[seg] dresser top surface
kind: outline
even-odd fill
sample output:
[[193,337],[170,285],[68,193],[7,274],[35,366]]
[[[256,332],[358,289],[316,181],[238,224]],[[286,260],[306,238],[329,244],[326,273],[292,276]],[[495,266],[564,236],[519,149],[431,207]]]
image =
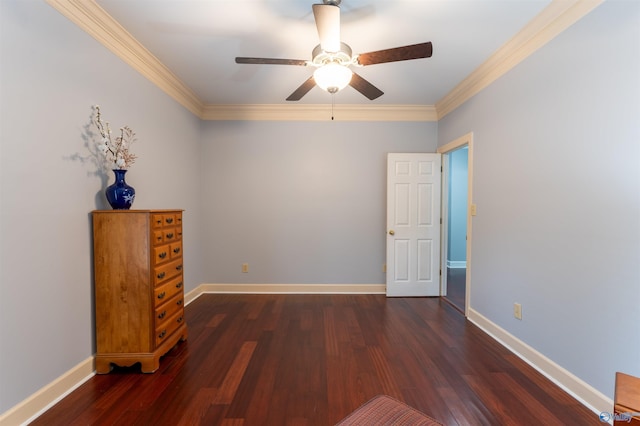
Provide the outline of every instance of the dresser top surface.
[[138,213],[168,213],[183,212],[183,209],[152,209],[146,210],[142,209],[130,210],[95,210],[91,213],[112,213],[117,214]]

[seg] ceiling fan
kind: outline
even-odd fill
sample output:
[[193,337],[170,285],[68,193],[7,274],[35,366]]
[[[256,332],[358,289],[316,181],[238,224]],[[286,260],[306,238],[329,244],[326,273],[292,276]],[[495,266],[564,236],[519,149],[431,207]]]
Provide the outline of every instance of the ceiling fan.
[[316,67],[315,73],[293,92],[286,100],[291,101],[298,101],[316,85],[332,94],[336,93],[349,85],[372,101],[385,93],[351,70],[350,66],[361,66],[432,57],[432,43],[428,42],[353,55],[350,46],[340,41],[340,0],[323,0],[323,4],[313,4],[312,8],[320,41],[320,44],[312,50],[312,60],[242,57],[236,57],[235,61],[239,64],[262,64],[308,66]]

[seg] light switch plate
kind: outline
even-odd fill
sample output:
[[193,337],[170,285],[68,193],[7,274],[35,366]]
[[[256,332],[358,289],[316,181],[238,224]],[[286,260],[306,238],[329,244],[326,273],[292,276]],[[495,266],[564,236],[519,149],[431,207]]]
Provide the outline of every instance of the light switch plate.
[[522,320],[522,307],[520,303],[514,303],[514,317],[519,320]]

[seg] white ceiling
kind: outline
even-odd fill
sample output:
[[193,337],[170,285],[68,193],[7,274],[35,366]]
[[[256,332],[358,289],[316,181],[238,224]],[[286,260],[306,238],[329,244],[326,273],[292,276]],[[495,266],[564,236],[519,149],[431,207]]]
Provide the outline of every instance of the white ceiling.
[[[235,56],[298,59],[311,59],[311,51],[319,43],[311,7],[315,0],[95,0],[99,5],[166,66],[206,104],[292,104],[284,99],[312,74],[313,68],[296,66],[235,64]],[[355,71],[386,93],[372,102],[350,87],[335,95],[335,102],[343,104],[416,105],[434,105],[516,34],[552,1],[545,0],[343,0],[341,6],[341,37],[357,54],[429,41],[433,43],[432,58],[366,66]],[[315,87],[297,104],[326,104],[331,102],[331,95]]]

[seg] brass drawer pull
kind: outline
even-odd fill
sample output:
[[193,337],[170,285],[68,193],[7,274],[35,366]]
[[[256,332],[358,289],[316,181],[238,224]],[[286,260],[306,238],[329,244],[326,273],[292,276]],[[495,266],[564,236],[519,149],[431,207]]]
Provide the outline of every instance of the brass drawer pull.
[[180,248],[179,247],[175,247],[177,248],[174,248],[173,252],[176,254],[180,252]]
[[172,233],[168,233],[167,236],[168,240],[169,239],[173,238],[174,234]]
[[183,304],[183,299],[181,299],[177,301],[176,304],[179,306]]
[[173,218],[167,218],[166,222],[169,224],[173,223]]
[[160,279],[164,278],[166,274],[165,272],[160,272],[162,273],[157,274],[157,278]]
[[176,284],[176,288],[178,288],[178,289],[182,287],[183,286],[183,282],[180,282]]
[[159,314],[158,315],[158,319],[163,319],[166,315],[166,311],[164,311]]
[[176,265],[176,270],[180,271],[181,269],[182,271],[183,265],[178,265],[177,267]]
[[166,329],[164,330],[163,330],[159,333],[158,338],[161,339],[165,337],[166,333]]
[[181,323],[184,319],[182,316],[177,319],[177,323]]
[[163,259],[167,256],[167,252],[163,252],[159,254],[159,258],[162,259]]
[[163,299],[165,297],[166,293],[167,292],[162,291],[164,292],[159,293],[157,297],[159,298],[157,299]]

